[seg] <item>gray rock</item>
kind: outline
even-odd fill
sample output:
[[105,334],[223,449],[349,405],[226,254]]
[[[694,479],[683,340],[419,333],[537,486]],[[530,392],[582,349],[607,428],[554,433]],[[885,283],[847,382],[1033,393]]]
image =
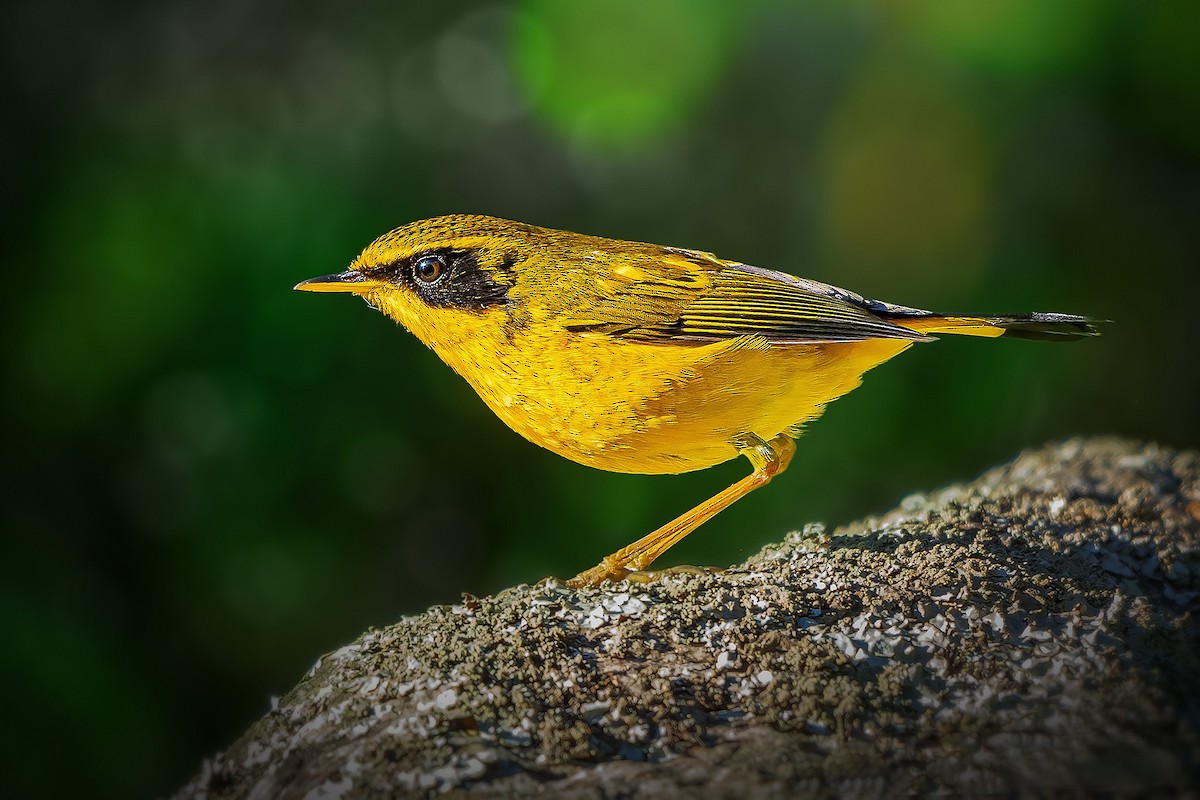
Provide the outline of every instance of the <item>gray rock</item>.
[[227,751],[209,760],[177,797],[322,798],[372,796],[730,797],[893,796],[904,794],[1195,794],[1200,782],[1200,629],[1195,618],[1200,582],[1200,455],[1100,438],[1074,441],[1028,453],[968,484],[906,499],[897,510],[831,532],[813,524],[722,574],[668,574],[658,582],[576,591],[556,585],[523,586],[409,617],[321,658],[304,679]]

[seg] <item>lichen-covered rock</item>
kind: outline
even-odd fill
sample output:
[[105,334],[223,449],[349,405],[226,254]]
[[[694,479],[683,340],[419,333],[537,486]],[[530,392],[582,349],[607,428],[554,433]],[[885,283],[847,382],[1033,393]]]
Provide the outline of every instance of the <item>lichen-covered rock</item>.
[[814,525],[721,574],[670,574],[658,582],[573,591],[557,585],[524,586],[405,619],[322,658],[294,690],[226,752],[208,761],[178,797],[306,798],[446,794],[450,796],[658,797],[893,796],[906,793],[1094,794],[1131,792],[1173,795],[1200,787],[1200,629],[1195,618],[1200,588],[1200,455],[1112,440],[1085,440],[1031,452],[967,485],[906,499],[896,511],[830,532]]

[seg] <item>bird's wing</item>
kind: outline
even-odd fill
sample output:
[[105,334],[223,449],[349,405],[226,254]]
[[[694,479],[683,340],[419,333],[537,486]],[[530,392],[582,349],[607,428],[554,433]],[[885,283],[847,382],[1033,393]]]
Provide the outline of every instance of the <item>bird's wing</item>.
[[652,269],[625,266],[604,277],[604,289],[565,320],[571,330],[650,342],[711,342],[753,335],[777,344],[860,341],[874,338],[925,339],[924,335],[892,323],[873,314],[869,308],[879,304],[833,286],[736,263],[722,261],[708,254],[665,248],[664,258]]

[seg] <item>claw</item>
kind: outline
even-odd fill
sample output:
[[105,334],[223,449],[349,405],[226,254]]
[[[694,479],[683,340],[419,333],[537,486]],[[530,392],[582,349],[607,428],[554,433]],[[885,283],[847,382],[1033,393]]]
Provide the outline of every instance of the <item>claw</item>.
[[632,583],[646,584],[653,583],[665,576],[678,574],[699,575],[710,575],[725,572],[724,568],[708,566],[678,565],[658,570],[645,570],[620,567],[607,559],[594,567],[581,573],[571,579],[563,581],[555,578],[547,578],[542,581],[543,585],[551,581],[557,581],[570,588],[596,587],[606,582],[616,582],[622,580],[627,580]]
[[638,571],[631,570],[614,562],[610,556],[606,556],[598,565],[580,573],[573,578],[564,582],[567,587],[574,588],[594,587],[606,582],[617,582]]

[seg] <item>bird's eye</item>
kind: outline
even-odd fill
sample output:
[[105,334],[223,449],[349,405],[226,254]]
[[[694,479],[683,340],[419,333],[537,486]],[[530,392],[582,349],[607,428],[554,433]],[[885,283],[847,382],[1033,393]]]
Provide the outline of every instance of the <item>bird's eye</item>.
[[443,258],[438,255],[427,255],[420,258],[413,264],[413,274],[420,281],[424,283],[433,283],[443,274],[445,266]]

